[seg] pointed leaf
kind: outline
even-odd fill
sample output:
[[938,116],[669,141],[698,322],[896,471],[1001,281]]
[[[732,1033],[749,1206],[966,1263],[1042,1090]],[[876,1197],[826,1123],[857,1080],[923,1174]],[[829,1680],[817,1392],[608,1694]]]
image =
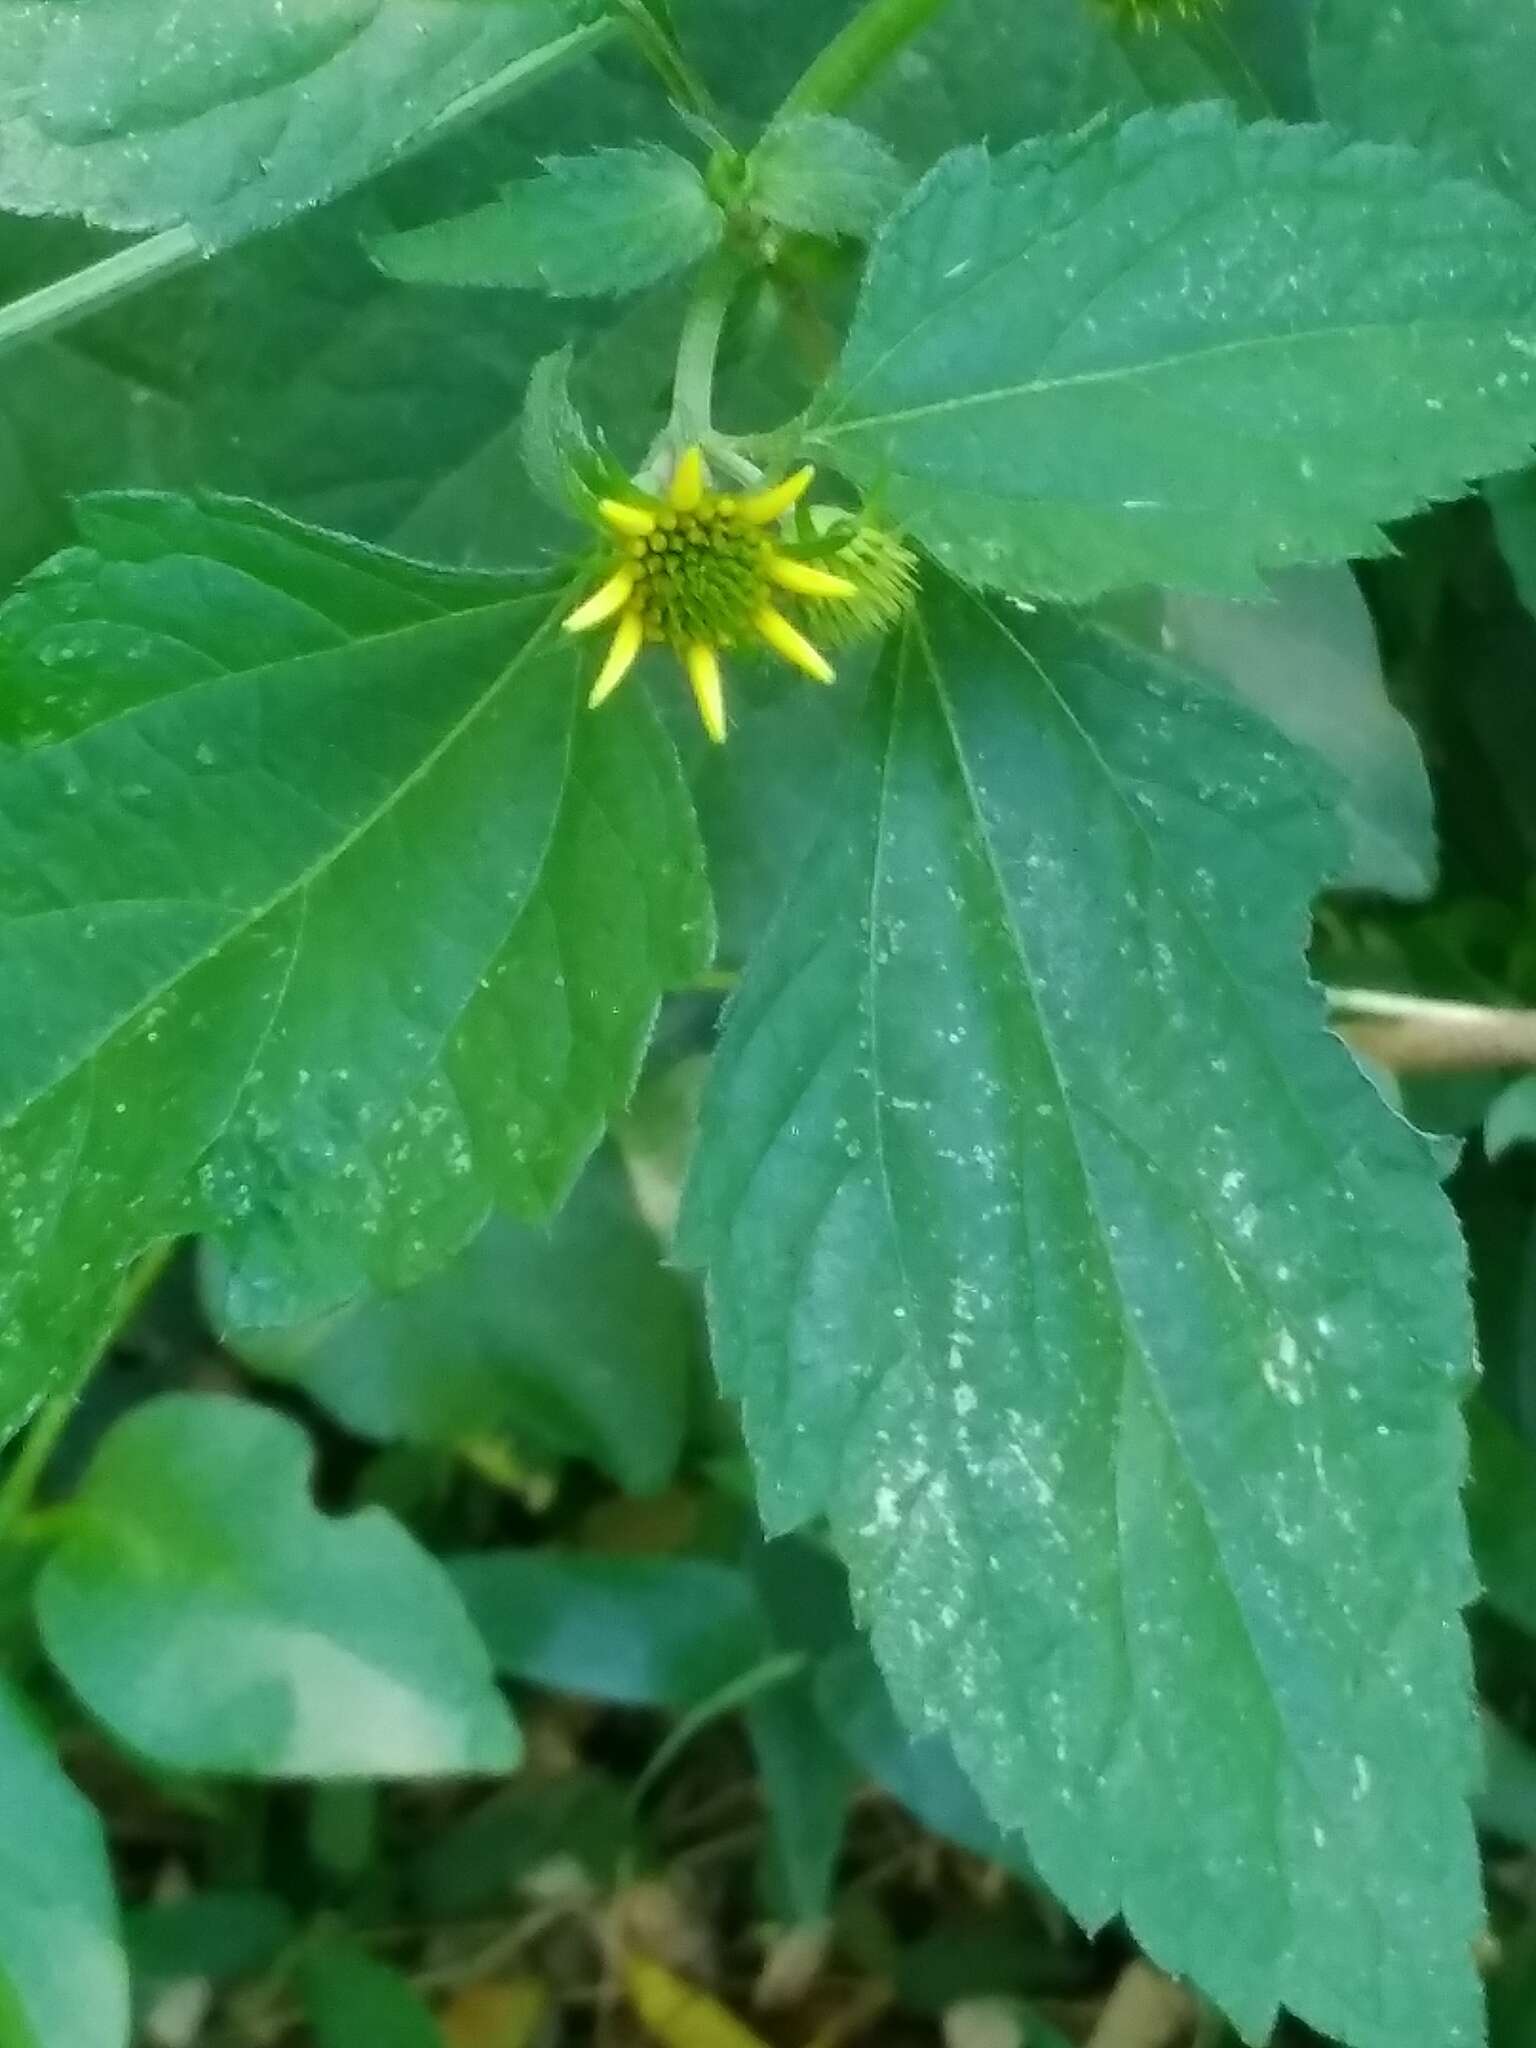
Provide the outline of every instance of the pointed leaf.
[[20,213],[73,213],[106,228],[145,230],[188,224],[206,247],[225,243],[333,195],[371,174],[460,108],[527,88],[602,39],[586,0],[514,0],[490,7],[477,0],[330,0],[325,6],[275,7],[267,0],[116,0],[0,0],[0,205]]
[[154,1240],[197,1225],[222,1234],[231,1258],[230,1320],[272,1324],[337,1304],[371,1284],[402,1285],[440,1264],[479,1228],[492,1202],[533,1215],[553,1206],[631,1086],[662,990],[708,961],[708,911],[690,811],[671,749],[636,689],[598,718],[582,712],[583,664],[551,627],[557,597],[513,581],[433,572],[242,505],[135,499],[99,502],[87,514],[96,548],[60,558],[0,614],[0,652],[33,725],[69,737],[0,762],[0,1305],[0,1421],[12,1427],[54,1369],[98,1340],[122,1268]]
[[752,204],[769,219],[785,227],[821,235],[868,236],[895,205],[905,182],[899,161],[887,144],[852,123],[829,115],[805,115],[774,124],[749,160]]
[[548,159],[540,176],[508,186],[497,200],[463,216],[381,238],[371,246],[375,260],[391,277],[414,283],[540,290],[561,298],[630,293],[694,262],[719,243],[725,222],[696,169],[677,153],[655,145],[642,148],[607,149],[582,157]]
[[1529,220],[1493,193],[1443,177],[1413,153],[1345,143],[1328,129],[1240,125],[1227,109],[1208,105],[1027,145],[993,161],[977,149],[951,154],[925,180],[878,240],[843,360],[813,413],[811,438],[960,575],[1023,595],[1077,598],[1148,582],[1236,595],[1256,591],[1260,567],[1379,552],[1381,522],[1461,491],[1467,480],[1522,460],[1536,429],[1536,282]]
[[734,1006],[704,1122],[681,1242],[708,1270],[723,1379],[739,1396],[774,1527],[827,1514],[898,1705],[912,1723],[942,1726],[1000,1826],[1019,1830],[1043,1877],[1091,1924],[1120,1911],[1156,1960],[1201,1982],[1257,2040],[1282,2002],[1355,2048],[1472,2042],[1478,2027],[1470,1944],[1482,1910],[1464,1795],[1475,1763],[1460,1607],[1471,1583],[1457,1494],[1464,1456],[1457,1399],[1471,1367],[1461,1246],[1424,1143],[1387,1109],[1324,1024],[1300,967],[1309,898],[1339,854],[1301,759],[1263,722],[1134,648],[1054,614],[1031,619],[943,585],[888,655],[829,835],[811,853]]
[[50,1655],[91,1711],[141,1754],[176,1770],[304,1777],[379,1777],[504,1770],[517,1760],[517,1734],[493,1681],[489,1659],[445,1571],[394,1519],[377,1507],[338,1521],[319,1514],[309,1495],[311,1448],[300,1426],[247,1402],[219,1396],[171,1395],[149,1402],[118,1424],[102,1444],[36,1591],[39,1624]]

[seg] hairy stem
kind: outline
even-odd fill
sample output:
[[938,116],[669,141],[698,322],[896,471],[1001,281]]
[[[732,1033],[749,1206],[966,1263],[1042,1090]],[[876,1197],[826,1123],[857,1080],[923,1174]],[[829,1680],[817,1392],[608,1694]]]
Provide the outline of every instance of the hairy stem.
[[777,118],[838,111],[851,103],[902,47],[941,13],[948,0],[867,0],[863,8],[821,52],[786,97]]
[[684,320],[675,372],[672,411],[666,438],[678,447],[706,443],[712,436],[714,378],[724,322],[744,273],[741,259],[732,251],[722,251],[703,271]]
[[129,294],[181,271],[203,253],[190,228],[175,226],[118,251],[0,308],[0,350],[36,341],[80,319],[102,311]]
[[[216,251],[205,249],[189,226],[183,224],[164,229],[6,305],[0,305],[0,352],[35,341],[106,309],[124,297],[163,280]],[[585,25],[521,57],[455,99],[418,134],[402,155],[413,155],[598,48],[619,33],[617,23],[604,20]]]

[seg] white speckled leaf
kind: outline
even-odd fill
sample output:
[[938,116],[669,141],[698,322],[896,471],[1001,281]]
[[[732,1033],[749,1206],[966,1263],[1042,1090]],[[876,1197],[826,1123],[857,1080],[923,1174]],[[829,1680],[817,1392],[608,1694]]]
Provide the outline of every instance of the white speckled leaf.
[[239,503],[129,497],[90,501],[84,514],[94,547],[57,558],[0,611],[0,655],[11,727],[53,741],[0,760],[0,1424],[13,1426],[54,1370],[96,1339],[123,1266],[155,1239],[192,1226],[215,1230],[229,1246],[231,1320],[272,1324],[429,1271],[465,1242],[493,1204],[534,1215],[554,1205],[631,1086],[662,992],[708,962],[711,926],[693,817],[673,752],[638,689],[601,718],[584,716],[582,659],[551,630],[559,594],[510,579],[434,572]]
[[469,95],[530,83],[586,46],[579,26],[594,10],[578,0],[286,0],[0,0],[0,206],[24,213],[73,213],[104,226],[138,231],[187,223],[207,246],[229,241],[339,192],[377,170]]
[[1470,1946],[1481,1904],[1464,1788],[1475,1765],[1460,1606],[1472,1589],[1457,1495],[1464,1454],[1457,1400],[1471,1370],[1461,1245],[1423,1142],[1385,1106],[1325,1025],[1301,962],[1309,898],[1340,853],[1303,759],[1267,724],[1140,650],[1062,616],[993,608],[944,580],[888,654],[829,834],[809,857],[733,1008],[706,1112],[682,1244],[707,1270],[721,1374],[739,1398],[774,1527],[828,1515],[895,1697],[911,1723],[942,1726],[999,1825],[1020,1830],[1040,1871],[1088,1923],[1122,1912],[1155,1959],[1198,1980],[1257,2041],[1282,2003],[1354,2048],[1454,2048],[1480,2032]]
[[1532,118],[1532,95],[1536,72],[1536,8],[1527,0],[1319,0],[1314,15],[1314,71],[1323,114],[1360,134],[1424,145],[1463,170],[1478,173],[1530,208],[1536,208],[1536,124]]
[[1536,276],[1529,219],[1497,193],[1449,177],[1414,152],[1347,142],[1329,129],[1240,124],[1229,109],[1204,105],[1024,145],[995,160],[973,148],[944,158],[888,225],[876,245],[844,357],[812,412],[811,439],[959,575],[1025,595],[1078,599],[1147,582],[1229,595],[1257,594],[1260,568],[1379,552],[1381,523],[1462,491],[1468,479],[1521,463],[1536,432]]

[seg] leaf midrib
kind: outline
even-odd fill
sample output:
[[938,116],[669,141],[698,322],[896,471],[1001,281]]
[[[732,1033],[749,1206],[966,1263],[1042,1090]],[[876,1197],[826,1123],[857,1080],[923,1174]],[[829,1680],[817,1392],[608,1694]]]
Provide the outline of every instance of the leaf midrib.
[[[469,708],[440,737],[416,765],[392,787],[384,797],[317,858],[261,902],[237,914],[215,942],[165,976],[82,1048],[76,1060],[19,1103],[0,1123],[0,1130],[12,1128],[83,1068],[91,1067],[106,1049],[144,1013],[169,996],[183,980],[208,965],[298,895],[301,902],[315,882],[390,815],[398,803],[423,780],[493,704],[524,663],[549,638],[560,603],[556,599],[544,619]],[[250,671],[232,671],[211,677],[194,689],[226,685],[235,677],[252,684],[275,669],[290,669],[304,660],[331,659],[344,649],[330,648],[272,663]],[[430,620],[416,621],[387,634],[347,643],[371,648],[410,634],[441,627],[446,620],[463,614],[447,614]],[[531,870],[529,897],[538,889],[563,809],[563,799],[552,806],[550,830]],[[144,714],[141,705],[115,719],[89,729],[92,733]],[[531,601],[523,598],[508,601],[517,606]]]
[[[1187,1454],[1176,1417],[1168,1406],[1160,1378],[1134,1324],[1082,1146],[1077,1137],[1077,1110],[1052,1035],[1024,938],[1012,913],[1011,900],[995,851],[986,812],[976,788],[932,650],[925,638],[924,649],[932,684],[1002,916],[1013,943],[1013,951],[1030,990],[1043,1048],[1049,1060],[1062,1110],[1073,1133],[1073,1163],[1112,1291],[1127,1358],[1139,1360],[1142,1380],[1180,1455],[1180,1463],[1215,1557],[1221,1561],[1221,1581],[1293,1769],[1310,1782],[1305,1745],[1292,1740],[1282,1691],[1271,1682],[1268,1658],[1251,1631],[1248,1616],[1227,1561],[1226,1547],[1200,1480],[1198,1463]],[[1002,628],[1097,763],[1119,807],[1156,857],[1157,851],[1143,824],[1121,798],[1119,781],[1040,664]],[[1228,1270],[1244,1297],[1251,1289],[1231,1262],[1224,1246],[1217,1246]],[[1129,1637],[1122,1621],[1121,1636],[1128,1672],[1135,1671]],[[980,600],[966,595],[994,628],[1000,626]],[[1325,1804],[1315,1785],[1312,1795]]]

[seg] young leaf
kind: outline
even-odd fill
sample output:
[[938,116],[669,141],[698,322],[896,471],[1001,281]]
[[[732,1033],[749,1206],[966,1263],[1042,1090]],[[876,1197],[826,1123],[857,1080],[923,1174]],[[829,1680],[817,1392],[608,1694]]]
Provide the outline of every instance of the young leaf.
[[88,0],[0,0],[0,104],[6,108],[0,150],[0,205],[21,213],[73,213],[104,227],[141,231],[188,223],[205,247],[228,242],[346,189],[378,169],[460,108],[521,90],[586,52],[605,36],[589,0],[521,0],[491,7],[472,0],[342,0],[322,7],[276,8],[267,0],[114,0],[106,10]]
[[1419,144],[1442,155],[1458,168],[1479,175],[1528,207],[1536,210],[1536,130],[1531,119],[1531,82],[1536,76],[1536,12],[1505,0],[1415,0],[1412,7],[1382,6],[1375,0],[1320,0],[1314,15],[1314,67],[1323,114],[1358,133]]
[[752,204],[766,217],[782,226],[816,234],[868,237],[897,202],[905,179],[893,150],[855,124],[829,115],[805,115],[775,124],[753,153],[750,162]]
[[374,259],[388,275],[405,282],[452,286],[509,287],[543,291],[560,298],[631,293],[691,264],[718,244],[725,222],[698,172],[685,158],[655,144],[640,148],[606,149],[581,157],[547,159],[541,176],[507,186],[497,200],[456,218],[380,238],[371,245]]
[[1042,1875],[1089,1924],[1121,1911],[1155,1959],[1200,1981],[1257,2040],[1282,2002],[1354,2048],[1471,2043],[1478,2029],[1470,1946],[1482,1910],[1464,1794],[1475,1762],[1459,1607],[1472,1588],[1457,1493],[1464,1455],[1457,1398],[1471,1371],[1461,1246],[1427,1151],[1329,1037],[1300,967],[1309,898],[1340,851],[1300,760],[1268,725],[1140,651],[1063,617],[989,606],[946,581],[887,654],[830,834],[812,851],[735,1003],[706,1110],[681,1243],[707,1267],[720,1370],[740,1399],[773,1527],[827,1515],[898,1706],[911,1723],[942,1726],[1000,1827],[1019,1830]]
[[95,1813],[63,1773],[17,1695],[0,1686],[0,2039],[10,2048],[127,2048],[129,2033],[128,1967],[118,1938],[117,1913],[103,1833]]
[[1148,582],[1236,595],[1255,592],[1261,566],[1369,554],[1385,546],[1378,525],[1522,458],[1536,429],[1536,285],[1529,220],[1494,193],[1443,178],[1413,153],[1345,143],[1327,129],[1239,125],[1228,110],[1211,105],[1024,146],[995,161],[976,149],[951,154],[921,184],[878,241],[844,358],[813,413],[811,439],[959,575],[1018,593],[1076,599]]
[[94,502],[86,517],[95,548],[63,557],[0,614],[0,651],[30,718],[58,743],[0,760],[0,1123],[0,1423],[13,1427],[55,1368],[98,1341],[123,1268],[145,1245],[197,1223],[223,1235],[232,1263],[227,1309],[234,1323],[277,1323],[431,1271],[474,1234],[492,1203],[533,1215],[553,1206],[630,1088],[661,992],[708,963],[709,915],[690,811],[672,751],[637,692],[600,718],[582,712],[582,665],[552,630],[559,596],[514,580],[432,572],[242,505],[127,498]]
[[569,345],[538,360],[530,375],[521,421],[520,445],[525,469],[542,500],[566,515],[604,494],[612,495],[617,468],[592,441],[570,394],[569,381],[575,353]]
[[[228,1331],[227,1340],[248,1363],[304,1389],[360,1436],[454,1447],[507,1433],[529,1459],[589,1458],[634,1494],[656,1493],[671,1481],[683,1446],[691,1372],[699,1344],[693,1291],[662,1262],[656,1237],[638,1218],[618,1160],[601,1150],[551,1223],[539,1228],[496,1215],[449,1266],[408,1289],[369,1295],[346,1309],[299,1328]],[[218,1263],[210,1260],[213,1306],[220,1323]]]
[[309,1495],[311,1448],[300,1426],[247,1402],[221,1396],[170,1395],[136,1409],[105,1438],[71,1512],[71,1523],[36,1584],[37,1618],[49,1655],[94,1714],[140,1754],[176,1770],[325,1778],[502,1771],[517,1761],[518,1735],[493,1680],[488,1658],[445,1572],[397,1522],[377,1508],[337,1521],[319,1514]]

